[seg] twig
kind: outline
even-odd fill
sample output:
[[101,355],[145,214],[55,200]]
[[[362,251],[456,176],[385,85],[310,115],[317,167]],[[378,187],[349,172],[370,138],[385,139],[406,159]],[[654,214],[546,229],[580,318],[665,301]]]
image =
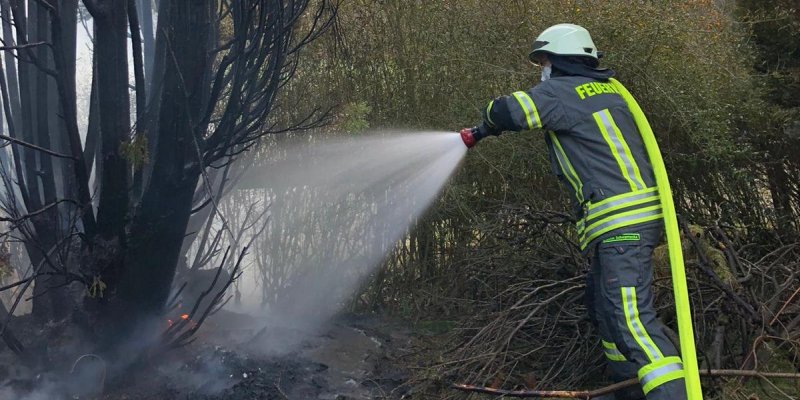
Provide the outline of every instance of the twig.
[[10,217],[0,217],[0,222],[12,222],[14,226],[21,222],[46,212],[52,208],[62,203],[78,204],[74,201],[69,199],[60,199],[40,208],[40,209],[18,217],[8,218]]
[[623,389],[634,385],[639,382],[635,379],[628,380],[593,391],[572,391],[568,390],[564,391],[522,390],[508,390],[460,384],[455,384],[451,386],[454,389],[462,391],[496,395],[505,397],[520,398],[558,398],[581,399],[591,399]]
[[686,238],[690,241],[697,251],[697,256],[700,261],[698,264],[700,270],[706,274],[720,290],[721,290],[743,310],[747,312],[753,321],[762,321],[760,314],[754,309],[752,305],[736,294],[727,283],[723,282],[713,270],[711,262],[703,251],[698,238],[690,231],[687,223],[681,220],[681,226]]
[[75,161],[78,160],[76,157],[69,155],[53,151],[15,138],[6,135],[0,134],[0,138],[21,146],[36,150],[55,157],[73,160]]
[[[26,282],[15,300],[4,321],[2,327],[0,327],[0,336],[5,332],[10,321],[16,309],[27,290],[33,281],[33,279],[31,279]],[[62,245],[73,236],[69,235],[57,243],[48,251],[43,253],[44,257],[34,269],[31,275],[33,277],[37,275],[43,267],[49,260],[49,256],[55,252]]]
[[798,287],[798,288],[783,305],[779,311],[775,314],[774,318],[770,321],[769,326],[773,325],[786,308],[794,299],[799,293],[800,295],[800,287]]
[[23,49],[40,46],[43,45],[49,45],[49,43],[45,42],[38,42],[34,43],[31,43],[19,45],[5,46],[0,46],[0,51],[7,51],[12,50]]
[[[180,347],[196,333],[203,324],[206,319],[219,304],[222,297],[233,281],[239,278],[240,272],[241,264],[249,248],[245,247],[240,254],[227,281],[216,292],[210,302],[200,314],[200,318],[195,321],[195,316],[198,312],[205,296],[211,293],[217,287],[217,283],[229,254],[230,246],[226,251],[222,261],[217,269],[215,276],[208,288],[201,293],[187,317],[171,326],[163,333],[160,346],[164,348],[171,348]],[[184,330],[184,328],[190,321],[194,324],[188,329]]]
[[32,276],[16,282],[0,287],[0,292],[19,286],[26,283],[31,280],[38,276],[39,275],[35,276]]

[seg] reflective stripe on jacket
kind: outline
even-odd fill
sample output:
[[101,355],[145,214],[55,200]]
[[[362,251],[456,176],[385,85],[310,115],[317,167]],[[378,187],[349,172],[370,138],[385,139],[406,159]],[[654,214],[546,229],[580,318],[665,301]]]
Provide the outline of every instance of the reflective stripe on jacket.
[[484,112],[484,123],[497,131],[517,131],[541,128],[547,130],[546,140],[553,170],[572,195],[576,215],[579,220],[577,225],[581,249],[585,249],[598,239],[603,238],[622,228],[660,219],[662,215],[653,172],[639,132],[625,102],[610,83],[580,76],[555,76],[531,89],[498,98],[489,103]]

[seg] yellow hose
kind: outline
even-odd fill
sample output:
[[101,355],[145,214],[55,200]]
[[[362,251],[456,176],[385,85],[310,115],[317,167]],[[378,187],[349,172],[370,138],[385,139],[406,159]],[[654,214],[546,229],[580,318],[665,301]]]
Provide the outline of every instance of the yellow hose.
[[653,168],[662,206],[668,246],[681,350],[687,395],[689,400],[703,400],[697,362],[692,317],[685,272],[680,235],[669,180],[659,147],[649,123],[639,105],[627,89],[615,79],[611,78],[611,82],[628,105],[643,140],[649,158]]

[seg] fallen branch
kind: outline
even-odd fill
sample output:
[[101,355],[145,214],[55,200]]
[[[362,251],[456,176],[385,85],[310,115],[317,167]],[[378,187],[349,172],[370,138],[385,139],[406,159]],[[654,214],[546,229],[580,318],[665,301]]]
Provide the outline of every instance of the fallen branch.
[[591,391],[559,390],[554,391],[540,390],[508,390],[461,384],[455,384],[450,387],[461,391],[477,393],[481,393],[514,398],[557,398],[580,399],[589,399],[596,398],[603,395],[610,394],[638,383],[635,378]]
[[[580,399],[587,400],[610,394],[622,389],[639,384],[636,378],[631,379],[590,391],[572,390],[558,390],[554,391],[534,390],[508,390],[461,384],[454,384],[450,387],[454,389],[467,392],[481,393],[514,398],[557,398]],[[800,373],[763,372],[752,370],[704,370],[699,373],[704,377],[728,377],[732,376],[745,377],[755,377],[767,380],[770,378],[785,379],[796,379],[800,380]]]

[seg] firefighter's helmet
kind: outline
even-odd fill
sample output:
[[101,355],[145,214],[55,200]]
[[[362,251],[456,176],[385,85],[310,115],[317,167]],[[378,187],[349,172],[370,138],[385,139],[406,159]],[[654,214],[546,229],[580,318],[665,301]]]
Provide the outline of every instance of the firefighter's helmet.
[[580,56],[589,57],[596,60],[600,57],[596,47],[588,31],[584,28],[578,25],[565,23],[552,26],[543,31],[534,41],[529,57],[532,62],[538,63],[540,54],[553,54],[563,56]]

